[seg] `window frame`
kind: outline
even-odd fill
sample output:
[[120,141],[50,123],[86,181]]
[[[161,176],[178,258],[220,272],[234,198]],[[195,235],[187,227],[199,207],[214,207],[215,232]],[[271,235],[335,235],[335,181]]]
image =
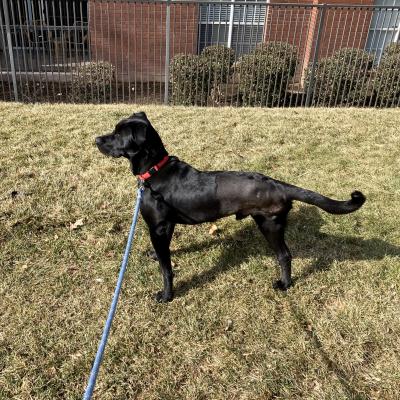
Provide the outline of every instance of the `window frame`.
[[[232,48],[232,41],[234,28],[247,27],[258,27],[263,29],[262,38],[264,34],[267,17],[268,6],[270,0],[252,0],[261,3],[258,5],[251,4],[247,5],[237,5],[235,11],[235,0],[231,0],[230,4],[225,2],[221,3],[217,2],[210,4],[200,4],[199,20],[198,25],[199,29],[198,42],[198,51],[200,52],[203,48],[214,44],[225,45],[229,48]],[[216,25],[228,27],[228,32],[226,40],[221,40],[217,39],[217,43],[213,43],[212,38],[211,43],[207,43],[207,37],[206,37],[202,48],[201,35],[201,26],[212,26]],[[210,6],[219,6],[226,5],[229,11],[227,15],[228,17],[226,21],[221,20],[222,10],[216,13],[211,11]],[[251,22],[247,22],[248,7],[255,7],[259,8],[258,18],[254,15]],[[235,21],[235,12],[238,8],[242,17],[237,21]],[[214,19],[210,21],[210,15],[218,14],[218,20]],[[202,20],[204,9],[206,10],[206,21]],[[252,38],[250,36],[250,42],[247,44],[250,46],[254,43],[251,43]],[[241,51],[237,54],[240,55]]]

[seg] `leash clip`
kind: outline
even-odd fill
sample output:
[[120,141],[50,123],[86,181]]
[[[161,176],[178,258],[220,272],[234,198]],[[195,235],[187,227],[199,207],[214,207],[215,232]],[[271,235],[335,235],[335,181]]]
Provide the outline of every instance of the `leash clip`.
[[145,180],[138,178],[137,179],[138,185],[138,189],[142,191],[146,188],[145,187],[144,184]]

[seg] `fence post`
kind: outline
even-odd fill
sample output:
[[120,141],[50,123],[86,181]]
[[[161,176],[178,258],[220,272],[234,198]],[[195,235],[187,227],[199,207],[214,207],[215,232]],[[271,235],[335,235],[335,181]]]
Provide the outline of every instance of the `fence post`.
[[18,90],[16,78],[15,62],[14,58],[11,34],[10,22],[8,6],[7,0],[3,0],[3,6],[4,14],[6,29],[7,40],[7,44],[9,55],[11,72],[12,76],[13,89],[14,93],[14,100],[18,102]]
[[229,27],[228,31],[227,46],[229,48],[231,48],[232,42],[233,27],[234,17],[234,4],[233,4],[235,0],[230,0],[232,1],[232,5],[230,7]]
[[170,7],[171,3],[170,0],[166,0],[166,39],[165,44],[166,48],[165,55],[165,77],[164,100],[164,104],[168,104],[169,98],[169,73],[170,65],[169,67],[170,61],[170,18],[171,20],[170,11]]
[[320,17],[317,32],[317,36],[314,51],[313,59],[313,63],[311,69],[310,79],[307,92],[305,106],[308,107],[310,106],[311,98],[313,94],[314,90],[315,72],[318,54],[320,45],[321,35],[322,30],[324,25],[324,21],[326,8],[326,4],[322,4]]

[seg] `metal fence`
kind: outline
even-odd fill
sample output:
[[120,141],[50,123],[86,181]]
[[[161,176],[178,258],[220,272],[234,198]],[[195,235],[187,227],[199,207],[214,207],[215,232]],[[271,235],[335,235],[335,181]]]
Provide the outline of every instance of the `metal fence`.
[[262,1],[223,0],[219,1],[195,0],[0,0],[0,99],[24,101],[113,103],[118,102],[149,103],[165,103],[206,106],[365,106],[396,107],[400,106],[400,0],[379,0],[373,5],[341,5],[277,3]]

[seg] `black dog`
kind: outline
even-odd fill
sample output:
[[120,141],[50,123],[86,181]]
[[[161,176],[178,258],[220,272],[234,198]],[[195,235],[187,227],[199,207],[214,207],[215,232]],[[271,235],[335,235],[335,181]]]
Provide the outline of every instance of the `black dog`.
[[143,112],[138,112],[117,124],[113,133],[95,138],[100,152],[113,157],[124,157],[129,160],[133,174],[138,175],[145,188],[140,212],[148,226],[152,243],[161,267],[164,285],[163,290],[156,294],[156,300],[160,302],[170,301],[173,297],[173,273],[171,268],[170,251],[169,247],[175,224],[196,224],[213,221],[223,217],[235,214],[238,220],[251,216],[277,256],[281,269],[281,279],[276,282],[274,287],[284,290],[291,286],[291,254],[284,240],[284,232],[288,213],[291,209],[293,199],[317,206],[331,214],[345,214],[353,212],[360,208],[365,201],[364,195],[358,191],[353,192],[349,201],[336,201],[317,193],[275,180],[258,173],[242,172],[201,172],[175,157],[169,157],[159,136]]

